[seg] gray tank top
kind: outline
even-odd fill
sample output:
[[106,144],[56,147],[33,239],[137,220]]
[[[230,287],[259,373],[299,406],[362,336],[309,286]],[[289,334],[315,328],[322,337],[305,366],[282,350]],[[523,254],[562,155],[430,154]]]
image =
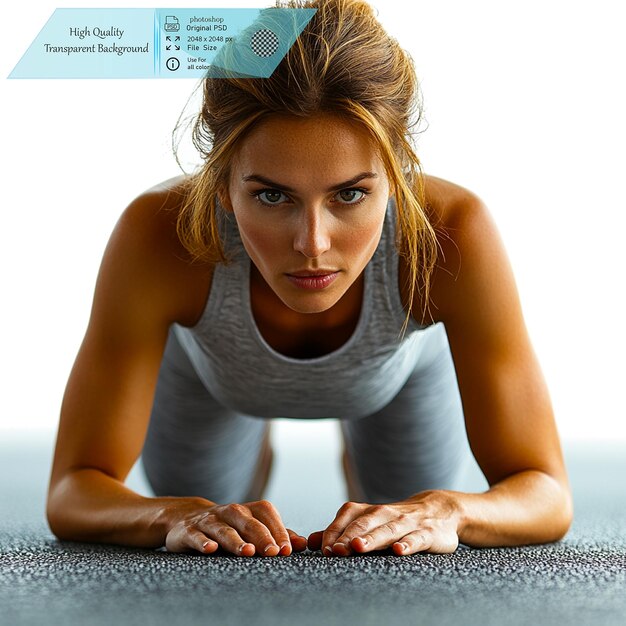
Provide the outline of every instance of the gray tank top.
[[[263,418],[326,418],[355,419],[377,412],[395,397],[415,368],[424,352],[428,330],[412,318],[404,336],[399,336],[405,317],[398,285],[398,256],[395,246],[396,202],[391,198],[388,204],[380,242],[372,258],[365,268],[363,301],[356,328],[346,343],[332,352],[316,358],[293,358],[277,352],[263,339],[252,314],[250,298],[250,272],[251,260],[242,244],[234,214],[224,211],[218,202],[217,217],[226,253],[232,260],[232,264],[216,266],[208,299],[200,320],[192,328],[173,324],[174,333],[206,388],[224,406],[240,413]],[[432,353],[432,345],[425,350]]]

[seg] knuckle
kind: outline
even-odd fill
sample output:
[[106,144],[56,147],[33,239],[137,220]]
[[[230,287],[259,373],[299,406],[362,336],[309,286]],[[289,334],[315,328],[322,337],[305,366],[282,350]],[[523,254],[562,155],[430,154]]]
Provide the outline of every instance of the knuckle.
[[391,511],[391,507],[387,505],[383,504],[380,504],[376,505],[372,505],[370,508],[369,513],[376,515],[389,513]]
[[239,527],[243,532],[248,534],[253,532],[253,531],[257,530],[259,522],[253,518],[246,518],[240,523]]
[[352,510],[357,504],[354,502],[350,501],[343,503],[338,512],[340,513],[344,513]]
[[257,506],[263,510],[269,512],[275,512],[276,510],[275,506],[269,501],[267,500],[260,500]]
[[344,526],[338,523],[332,522],[327,528],[325,534],[326,535],[336,534],[341,532],[343,530]]
[[194,521],[197,523],[203,523],[215,521],[217,518],[216,514],[212,511],[207,511],[200,514],[196,517]]
[[230,503],[225,506],[225,510],[230,513],[236,515],[245,515],[248,511],[246,507],[238,503]]

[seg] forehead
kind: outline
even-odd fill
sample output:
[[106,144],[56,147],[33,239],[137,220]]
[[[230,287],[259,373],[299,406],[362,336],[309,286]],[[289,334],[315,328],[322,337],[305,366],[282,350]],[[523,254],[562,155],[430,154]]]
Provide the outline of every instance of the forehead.
[[238,164],[245,169],[262,165],[290,171],[301,169],[323,171],[330,168],[336,171],[339,166],[343,169],[380,169],[381,165],[376,152],[374,144],[367,131],[360,125],[335,115],[327,114],[319,114],[311,117],[301,118],[290,116],[272,116],[264,120],[243,139],[238,151]]

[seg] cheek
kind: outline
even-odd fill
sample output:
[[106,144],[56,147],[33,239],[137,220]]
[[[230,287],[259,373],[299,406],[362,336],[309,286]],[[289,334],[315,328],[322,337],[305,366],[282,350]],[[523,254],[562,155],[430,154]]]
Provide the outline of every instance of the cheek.
[[360,251],[365,255],[371,256],[375,250],[380,240],[384,218],[384,214],[381,216],[376,214],[371,216],[365,216],[356,223],[351,224],[345,233],[343,239],[355,252]]
[[261,255],[264,258],[270,258],[274,255],[278,254],[285,244],[285,235],[280,228],[275,228],[269,220],[260,220],[254,217],[238,216],[238,222],[241,238],[248,252],[252,257]]

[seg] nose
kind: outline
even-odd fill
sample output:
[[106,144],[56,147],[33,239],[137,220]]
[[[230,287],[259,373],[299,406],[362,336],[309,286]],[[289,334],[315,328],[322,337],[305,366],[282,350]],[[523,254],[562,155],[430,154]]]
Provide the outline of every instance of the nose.
[[304,209],[299,215],[294,238],[294,249],[308,258],[315,258],[319,257],[331,247],[330,234],[328,224],[325,223],[325,217],[321,211],[317,209]]

